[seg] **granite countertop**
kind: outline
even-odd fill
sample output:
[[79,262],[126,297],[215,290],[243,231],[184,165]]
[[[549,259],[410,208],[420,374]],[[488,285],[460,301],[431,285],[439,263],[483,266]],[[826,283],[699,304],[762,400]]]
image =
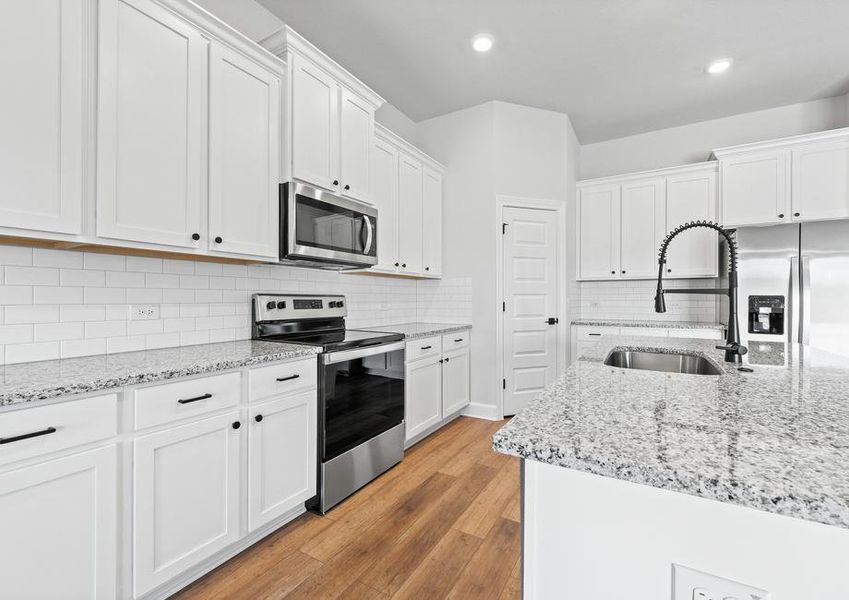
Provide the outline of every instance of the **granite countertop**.
[[[595,343],[565,373],[493,436],[493,447],[500,452],[581,471],[836,526],[849,527],[849,359],[796,344],[753,343],[744,361],[755,370],[751,373],[738,372],[708,340],[614,336]],[[686,352],[710,357],[724,373],[717,376],[675,374],[608,367],[602,363],[610,350],[621,347]]]
[[0,367],[0,407],[59,397],[112,389],[130,385],[159,381],[313,355],[319,351],[316,347],[282,343],[245,340],[143,351],[16,364]]
[[473,327],[468,324],[425,323],[419,322],[410,322],[390,325],[360,328],[365,330],[396,333],[403,333],[406,339],[414,339],[446,334],[451,332],[467,330]]
[[576,319],[571,322],[572,325],[589,326],[633,327],[646,328],[694,329],[710,329],[725,330],[726,326],[720,323],[712,322],[697,322],[661,320],[638,320],[616,319],[594,319],[587,318],[583,319]]

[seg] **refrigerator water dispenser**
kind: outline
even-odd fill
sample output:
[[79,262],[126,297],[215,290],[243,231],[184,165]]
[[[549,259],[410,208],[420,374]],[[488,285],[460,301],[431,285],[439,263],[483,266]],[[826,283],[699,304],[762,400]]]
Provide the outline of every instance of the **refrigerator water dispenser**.
[[784,335],[785,296],[777,296],[749,295],[748,300],[748,333],[753,334]]

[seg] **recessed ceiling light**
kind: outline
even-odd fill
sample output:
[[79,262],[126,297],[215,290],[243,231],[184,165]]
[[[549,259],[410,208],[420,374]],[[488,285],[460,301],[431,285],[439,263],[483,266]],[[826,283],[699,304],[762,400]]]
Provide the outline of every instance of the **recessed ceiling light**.
[[714,75],[723,73],[728,70],[731,66],[733,61],[729,57],[724,59],[719,59],[712,62],[707,66],[706,71],[710,74],[714,74]]
[[491,35],[487,34],[479,34],[474,36],[472,40],[472,46],[475,51],[483,53],[488,51],[492,48],[493,44],[493,39]]

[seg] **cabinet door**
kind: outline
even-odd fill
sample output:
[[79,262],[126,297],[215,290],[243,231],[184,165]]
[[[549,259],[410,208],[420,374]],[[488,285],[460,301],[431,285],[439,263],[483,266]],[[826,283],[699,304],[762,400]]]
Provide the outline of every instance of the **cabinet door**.
[[442,273],[442,174],[426,168],[423,171],[423,186],[422,235],[423,239],[422,260],[422,274],[433,277],[440,277]]
[[665,218],[665,178],[656,178],[637,181],[623,184],[621,190],[621,254],[620,275],[624,278],[655,277],[657,273],[657,261],[660,243],[664,234]]
[[45,599],[88,598],[107,600],[116,598],[117,486],[116,450],[114,445],[23,468],[0,475],[0,529],[3,540],[0,546],[0,562],[3,574],[1,595],[5,598],[32,598]]
[[442,415],[442,398],[441,374],[442,364],[437,356],[406,364],[405,394],[405,405],[406,439],[408,441],[424,431],[440,422]]
[[239,539],[240,436],[239,412],[234,412],[139,437],[134,442],[134,592],[138,597],[183,572]]
[[291,111],[292,122],[291,141],[292,177],[335,192],[339,190],[339,89],[337,83],[326,73],[302,57],[292,54]]
[[206,42],[198,31],[158,4],[147,0],[100,0],[97,186],[97,236],[183,247],[199,247],[200,243],[192,238],[193,234],[201,234],[201,206],[203,190],[203,147],[206,106]]
[[442,414],[443,418],[455,413],[470,403],[470,368],[469,351],[467,347],[466,349],[445,354],[442,366]]
[[291,397],[269,401],[253,407],[250,412],[249,427],[249,486],[248,499],[249,529],[253,531],[305,502],[316,493],[316,458],[317,444],[316,435],[317,393],[314,388]]
[[420,274],[422,270],[423,232],[422,226],[423,204],[423,172],[422,165],[415,159],[401,152],[399,159],[399,257],[401,264],[398,272],[410,274]]
[[[666,225],[667,232],[684,223],[696,220],[716,221],[716,176],[714,172],[675,175],[667,178]],[[686,231],[676,237],[671,243],[668,250],[665,276],[672,278],[701,277],[714,277],[718,275],[718,234],[714,231],[700,228]]]
[[210,50],[209,225],[209,245],[212,250],[273,258],[278,258],[279,198],[279,118],[280,78],[241,55],[217,43],[213,43]]
[[578,210],[579,232],[579,256],[578,275],[579,279],[613,279],[619,277],[620,250],[619,243],[620,219],[620,185],[602,185],[593,187],[587,187],[580,190]]
[[839,140],[808,145],[792,150],[792,221],[803,221],[845,218],[849,217],[849,140]]
[[372,161],[372,199],[378,210],[378,225],[377,244],[378,262],[374,269],[393,272],[398,269],[398,245],[399,219],[398,178],[399,156],[397,149],[383,140],[377,139],[373,148]]
[[82,216],[83,47],[85,2],[66,2],[62,0],[44,0],[37,2],[4,2],[0,24],[0,70],[3,74],[5,92],[0,100],[0,155],[3,165],[0,181],[0,226],[73,234],[81,232]]
[[749,225],[760,225],[789,222],[789,212],[787,170],[788,153],[781,150],[723,158],[720,162],[721,178],[721,218],[723,227],[733,227]]
[[373,143],[374,121],[374,109],[364,100],[347,90],[341,89],[341,111],[340,150],[342,194],[363,201],[371,201],[370,178],[370,154]]

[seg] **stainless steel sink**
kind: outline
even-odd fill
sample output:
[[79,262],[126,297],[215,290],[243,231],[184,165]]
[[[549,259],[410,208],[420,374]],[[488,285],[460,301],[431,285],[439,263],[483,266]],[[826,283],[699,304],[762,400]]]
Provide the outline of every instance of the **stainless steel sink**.
[[622,350],[613,350],[604,361],[605,365],[622,368],[700,375],[719,375],[723,372],[709,360],[701,356],[686,354]]

